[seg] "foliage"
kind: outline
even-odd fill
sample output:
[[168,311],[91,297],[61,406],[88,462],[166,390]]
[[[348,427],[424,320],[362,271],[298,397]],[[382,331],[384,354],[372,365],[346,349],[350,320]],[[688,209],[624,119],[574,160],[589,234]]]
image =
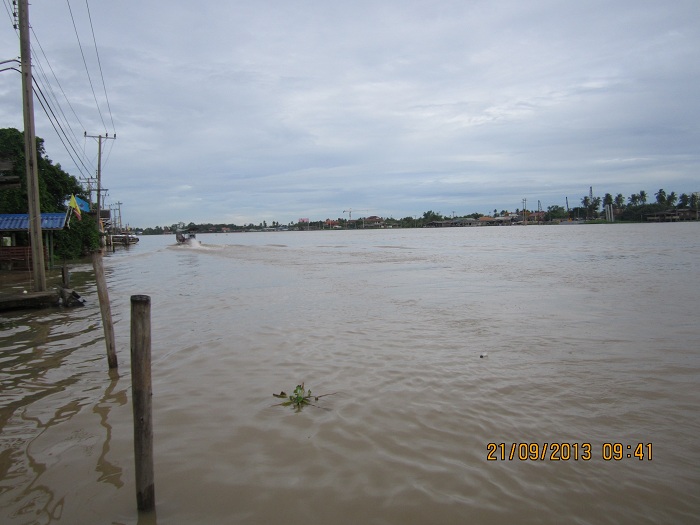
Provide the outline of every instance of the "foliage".
[[431,210],[424,212],[423,217],[424,224],[425,224],[436,221],[440,221],[444,220],[444,217],[439,213],[441,212],[434,212]]
[[322,397],[333,395],[336,393],[313,396],[310,389],[306,390],[305,389],[303,381],[302,384],[296,386],[291,395],[289,395],[282,391],[278,394],[273,394],[273,396],[278,398],[287,399],[287,401],[272,406],[291,406],[298,412],[305,406],[313,406],[317,408],[321,408],[311,402],[312,400],[317,401]]
[[[647,193],[643,190],[628,197],[628,205],[624,195],[620,193],[614,196],[607,192],[604,197],[586,195],[581,200],[582,206],[575,206],[569,209],[567,199],[567,209],[559,205],[549,206],[545,214],[545,222],[556,221],[567,219],[586,219],[590,221],[600,217],[601,205],[612,204],[615,209],[615,221],[645,221],[645,214],[658,213],[676,205],[681,208],[699,209],[700,205],[699,193],[682,193],[678,197],[674,191],[668,194],[663,190],[658,191],[663,197],[663,206],[657,202],[647,204]],[[430,210],[420,215],[404,217],[400,219],[384,218],[386,227],[413,228],[421,228],[432,222],[439,222],[449,219],[438,212]],[[258,226],[251,224],[240,226],[233,224],[216,224],[206,223],[197,225],[190,223],[188,227],[197,229],[202,232],[242,231],[247,230],[260,231],[267,222],[265,221]],[[330,220],[297,224],[291,223],[285,227],[289,229],[316,230],[328,229]],[[345,229],[362,228],[362,218],[350,220],[340,217],[335,222],[338,227]],[[166,232],[167,226],[143,229],[143,235],[160,234]],[[494,209],[494,216],[509,216],[514,213],[505,210],[498,211]],[[478,211],[461,217],[478,219],[484,215]],[[523,211],[516,208],[514,214],[519,215]],[[276,227],[281,224],[272,220],[272,226]],[[529,215],[532,211],[526,210],[524,215]],[[173,230],[177,225],[171,225]]]
[[99,236],[95,219],[91,215],[83,214],[80,222],[76,217],[72,217],[68,228],[55,233],[55,245],[54,252],[57,258],[64,260],[75,259],[81,256],[85,256],[94,251],[99,249]]
[[[73,194],[85,197],[83,190],[77,179],[62,170],[60,164],[53,164],[46,154],[43,139],[37,137],[37,164],[40,208],[41,212],[67,212],[66,203]],[[28,213],[28,195],[24,148],[24,134],[13,128],[0,129],[0,157],[6,158],[14,163],[10,175],[19,176],[20,187],[0,191],[0,213]],[[56,253],[62,258],[70,259],[77,258],[99,245],[95,243],[97,233],[95,221],[84,214],[82,224],[73,218],[71,231],[56,232]]]
[[550,221],[556,219],[564,219],[568,218],[568,214],[565,208],[558,205],[548,206],[545,216],[545,221]]
[[[42,212],[53,212],[66,211],[65,203],[72,194],[83,196],[83,190],[76,178],[63,171],[59,163],[54,165],[50,159],[46,156],[43,139],[37,137],[37,163],[39,183],[40,208]],[[13,128],[0,129],[0,157],[4,157],[13,161],[13,168],[10,174],[20,177],[20,188],[6,190],[0,193],[0,213],[26,213],[28,209],[27,182],[25,171],[24,138],[23,133]]]

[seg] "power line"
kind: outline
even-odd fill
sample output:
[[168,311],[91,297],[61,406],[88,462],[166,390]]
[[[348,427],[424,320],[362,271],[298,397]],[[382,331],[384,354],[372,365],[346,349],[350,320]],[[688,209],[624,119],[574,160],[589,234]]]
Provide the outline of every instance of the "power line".
[[109,112],[112,125],[112,130],[116,133],[115,127],[108,96],[102,68],[97,44],[95,36],[94,28],[89,7],[88,0],[86,0],[86,6],[92,34],[98,65],[100,72],[103,87],[107,106]]
[[[41,83],[50,94],[55,104],[50,102],[43,94],[45,101],[54,117],[57,121],[59,120],[51,106],[55,106],[62,117],[63,122],[70,132],[73,138],[72,141],[66,134],[63,126],[58,125],[64,133],[72,148],[76,155],[80,156],[74,147],[80,142],[78,136],[70,123],[56,94],[41,62],[37,59],[35,62],[40,73],[43,78]],[[32,33],[43,55],[47,65],[66,102],[71,110],[75,118],[82,127],[82,123],[74,109],[54,71],[48,58],[37,36],[32,29]],[[83,151],[81,162],[85,168],[85,161],[90,162]],[[51,118],[46,108],[44,108],[47,117]],[[73,158],[76,166],[80,172],[80,167]],[[95,170],[93,165],[92,171]]]
[[107,129],[97,98],[89,71],[89,70],[77,28],[77,27],[70,4],[70,0],[66,0],[70,15],[73,25],[78,43],[83,61],[89,82],[93,95],[99,115],[103,125],[104,129]]
[[9,4],[9,0],[5,0],[4,4],[7,13],[12,23],[13,27],[18,35],[19,37],[18,30],[18,24],[16,8],[16,4]]
[[[62,144],[81,176],[88,179],[95,170],[93,162],[88,157],[85,146],[85,136],[81,149],[78,136],[75,131],[59,100],[53,87],[54,83],[59,89],[73,116],[81,128],[85,127],[70,101],[53,68],[50,61],[33,28],[30,28],[34,40],[37,44],[42,56],[41,61],[38,54],[34,53],[39,76],[32,75],[35,83],[33,90],[48,120]],[[69,0],[67,0],[68,9],[74,28],[89,82],[100,118],[105,127],[105,121],[99,105],[79,36],[76,21],[73,15]],[[93,40],[111,123],[114,130],[114,120],[109,101],[94,30],[90,10],[86,0],[86,4]],[[4,6],[9,18],[17,31],[17,20],[9,0],[4,0]],[[52,82],[43,65],[44,61],[54,80]],[[19,69],[12,67],[5,67],[2,71],[12,69],[21,73]],[[111,146],[106,157],[109,158],[112,148]]]
[[[46,54],[36,34],[32,29],[33,39],[37,44],[51,72],[53,77],[61,92],[73,115],[80,125],[80,129],[84,129],[84,126],[67,96]],[[44,69],[40,62],[37,60],[40,69],[43,73]],[[46,77],[46,82],[50,87],[50,83]],[[60,104],[56,98],[56,102],[60,107]],[[77,141],[78,135],[74,135]],[[53,89],[51,89],[52,93]]]
[[[85,178],[89,177],[90,170],[85,165],[80,158],[73,145],[56,117],[45,96],[39,86],[34,86],[33,90],[49,121],[52,125],[59,139],[63,144],[64,147],[78,169]],[[75,159],[68,148],[69,145],[81,162],[88,174],[83,173]],[[68,146],[62,138],[61,134],[68,140]],[[48,114],[50,110],[51,115]],[[59,133],[60,128],[61,133]]]
[[[35,60],[39,76],[33,75],[35,86],[34,92],[38,99],[46,116],[71,159],[82,176],[87,177],[94,169],[85,164],[93,165],[93,161],[89,159],[84,146],[80,149],[78,136],[60,101],[54,89],[54,84],[58,87],[74,118],[81,128],[85,127],[70,101],[34,29],[30,28],[34,39],[42,56],[40,61],[38,53],[34,52]],[[69,2],[67,2],[79,46],[99,115],[104,126],[104,119],[96,95],[78,33],[76,22]],[[114,126],[114,120],[108,98],[107,91],[96,42],[96,38],[88,4],[87,8],[101,76],[111,122]],[[16,19],[8,0],[3,2],[9,18],[14,26]],[[49,79],[46,68],[50,71],[53,81]]]

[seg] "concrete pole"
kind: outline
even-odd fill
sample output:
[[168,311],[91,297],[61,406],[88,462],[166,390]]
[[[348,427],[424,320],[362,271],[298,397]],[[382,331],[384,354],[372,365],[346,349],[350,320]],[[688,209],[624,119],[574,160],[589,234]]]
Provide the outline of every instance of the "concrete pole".
[[97,221],[98,233],[100,233],[100,246],[101,248],[105,246],[105,239],[102,234],[101,227],[101,208],[102,204],[101,197],[101,151],[102,137],[100,134],[98,137],[98,154],[97,177]]
[[39,192],[36,139],[35,134],[33,100],[33,88],[31,66],[31,49],[29,37],[29,21],[28,0],[19,0],[20,41],[21,61],[24,115],[25,163],[28,193],[29,230],[32,254],[32,268],[35,281],[34,286],[35,291],[41,292],[47,289],[42,238],[40,202]]

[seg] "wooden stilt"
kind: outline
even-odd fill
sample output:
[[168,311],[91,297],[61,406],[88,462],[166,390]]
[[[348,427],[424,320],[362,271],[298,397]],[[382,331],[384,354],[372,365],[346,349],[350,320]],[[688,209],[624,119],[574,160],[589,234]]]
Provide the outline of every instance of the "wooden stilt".
[[132,397],[134,421],[134,441],[137,503],[138,511],[149,511],[155,509],[155,499],[153,457],[152,404],[151,353],[150,297],[145,295],[133,295],[131,299],[131,360],[132,382]]
[[109,299],[103,264],[102,253],[96,250],[92,256],[93,266],[95,273],[99,303],[103,322],[109,369],[118,368],[116,352],[116,346]]

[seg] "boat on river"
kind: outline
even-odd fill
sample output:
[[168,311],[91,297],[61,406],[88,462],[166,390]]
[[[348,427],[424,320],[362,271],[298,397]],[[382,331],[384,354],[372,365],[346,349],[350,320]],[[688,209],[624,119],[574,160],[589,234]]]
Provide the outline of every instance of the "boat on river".
[[126,233],[120,234],[114,234],[110,236],[112,244],[128,246],[128,245],[135,244],[139,242],[139,238],[135,235]]
[[190,230],[176,230],[176,240],[178,244],[192,244],[192,241],[196,241],[196,236],[194,231]]

